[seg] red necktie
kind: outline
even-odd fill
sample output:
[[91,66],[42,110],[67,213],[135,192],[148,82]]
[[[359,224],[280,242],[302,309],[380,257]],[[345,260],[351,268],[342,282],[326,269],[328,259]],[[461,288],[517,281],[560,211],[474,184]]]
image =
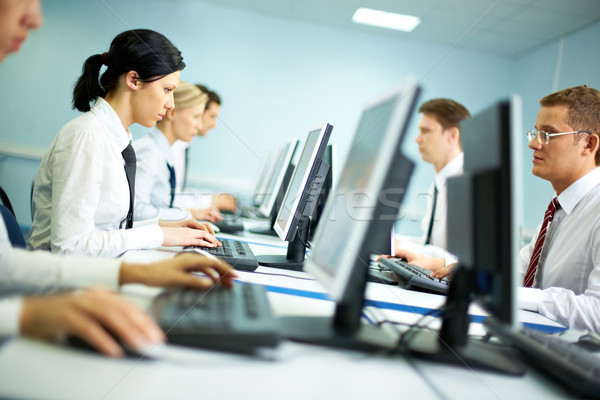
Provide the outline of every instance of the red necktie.
[[544,220],[533,250],[528,269],[523,281],[523,287],[531,287],[538,268],[539,260],[549,224],[552,220],[555,213],[561,207],[556,196],[549,205],[544,217]]

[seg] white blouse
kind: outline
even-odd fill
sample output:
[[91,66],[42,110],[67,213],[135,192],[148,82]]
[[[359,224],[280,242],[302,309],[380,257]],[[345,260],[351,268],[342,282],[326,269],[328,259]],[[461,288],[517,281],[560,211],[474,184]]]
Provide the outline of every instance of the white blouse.
[[180,220],[192,218],[191,214],[186,210],[178,207],[169,208],[171,191],[170,180],[170,175],[167,164],[173,166],[173,157],[171,151],[171,147],[163,133],[155,126],[147,135],[132,142],[135,150],[137,161],[134,219],[145,220],[155,218],[160,218],[166,220]]
[[59,132],[43,159],[34,181],[33,205],[34,213],[31,232],[27,244],[29,249],[50,249],[54,252],[115,257],[130,249],[155,248],[163,243],[162,229],[155,223],[126,230],[119,227],[126,217],[129,207],[129,190],[121,152],[131,141],[131,133],[124,128],[117,114],[105,100],[98,98],[91,110],[67,123]]

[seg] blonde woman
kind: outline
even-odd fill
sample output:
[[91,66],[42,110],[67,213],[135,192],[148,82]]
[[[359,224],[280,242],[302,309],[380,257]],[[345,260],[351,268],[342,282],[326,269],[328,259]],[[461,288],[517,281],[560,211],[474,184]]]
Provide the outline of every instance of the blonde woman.
[[137,166],[134,219],[145,220],[153,218],[160,218],[166,220],[180,220],[191,218],[216,222],[222,219],[218,209],[213,207],[203,209],[195,208],[185,209],[174,207],[176,180],[172,150],[172,145],[178,140],[190,142],[203,127],[202,119],[208,96],[195,86],[181,79],[174,93],[174,108],[167,111],[163,119],[156,124],[147,135],[133,142],[137,158]]

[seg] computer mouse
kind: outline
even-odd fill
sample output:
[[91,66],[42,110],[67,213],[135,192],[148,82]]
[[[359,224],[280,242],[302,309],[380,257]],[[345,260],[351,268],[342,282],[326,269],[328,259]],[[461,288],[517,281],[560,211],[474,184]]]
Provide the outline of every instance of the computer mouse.
[[[104,355],[100,351],[93,347],[87,342],[79,337],[73,336],[68,336],[66,340],[66,344],[71,347],[81,350],[94,353]],[[133,349],[127,345],[117,339],[115,339],[122,349],[125,357],[127,358],[144,359],[148,359],[147,352],[142,351]]]

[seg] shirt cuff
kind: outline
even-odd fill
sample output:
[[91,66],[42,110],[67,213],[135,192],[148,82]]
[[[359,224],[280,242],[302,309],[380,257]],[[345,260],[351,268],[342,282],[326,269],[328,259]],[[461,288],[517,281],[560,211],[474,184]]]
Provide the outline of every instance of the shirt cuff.
[[119,277],[121,264],[122,260],[114,259],[87,257],[64,257],[61,270],[63,275],[61,281],[69,284],[75,287],[88,287],[100,285],[108,288],[112,290],[117,290],[119,286]]
[[541,298],[542,293],[541,289],[536,288],[524,287],[519,287],[518,289],[517,296],[518,308],[535,312],[539,312],[539,302]]
[[129,229],[123,230],[126,243],[125,247],[127,250],[136,249],[150,249],[160,247],[164,240],[164,235],[162,229],[157,223],[153,223]]
[[14,336],[19,334],[20,318],[23,301],[21,297],[14,297],[12,298],[4,298],[0,299],[0,337]]

